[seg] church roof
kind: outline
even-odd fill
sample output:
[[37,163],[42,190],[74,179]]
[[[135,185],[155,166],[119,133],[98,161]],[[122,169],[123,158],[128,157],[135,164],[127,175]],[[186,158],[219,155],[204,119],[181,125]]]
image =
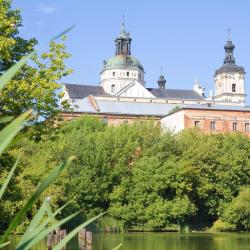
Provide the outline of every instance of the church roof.
[[217,70],[215,72],[215,77],[217,74],[224,73],[240,73],[245,74],[245,71],[243,67],[241,66],[239,66],[235,64],[229,63],[227,63],[225,64]]
[[[190,100],[204,100],[204,98],[196,92],[192,90],[170,89],[148,88],[147,89],[151,94],[157,98],[169,99]],[[65,86],[69,96],[69,98],[74,99],[82,99],[90,95],[97,96],[110,96],[109,94],[105,92],[102,86],[81,85],[75,84],[65,84]]]
[[[81,112],[105,114],[122,115],[145,116],[155,116],[162,117],[167,115],[172,109],[176,107],[176,104],[154,103],[132,102],[123,102],[115,101],[101,100],[95,99],[96,105],[99,109],[97,111],[92,105],[88,98],[83,98],[85,99],[79,100],[76,102],[77,107],[74,111]],[[185,106],[180,104],[180,107]]]
[[116,55],[105,61],[104,60],[103,70],[110,69],[139,69],[143,71],[144,71],[142,64],[141,64],[137,58],[131,55]]
[[146,88],[157,98],[173,99],[190,100],[204,100],[204,98],[196,92],[192,90],[171,89],[166,89],[152,88]]
[[245,74],[245,71],[243,67],[236,64],[234,54],[233,54],[235,46],[234,45],[229,36],[229,38],[227,41],[225,47],[224,45],[225,52],[225,56],[223,66],[216,70],[214,76],[215,76],[221,73],[238,73]]
[[108,96],[109,94],[105,92],[103,88],[101,86],[87,85],[69,84],[65,84],[66,89],[70,98],[73,99],[82,99],[90,95],[103,96]]
[[209,110],[214,110],[227,111],[231,111],[250,112],[250,106],[240,106],[222,105],[215,105],[195,104],[191,104],[193,105],[182,106],[181,110],[182,109],[192,109]]

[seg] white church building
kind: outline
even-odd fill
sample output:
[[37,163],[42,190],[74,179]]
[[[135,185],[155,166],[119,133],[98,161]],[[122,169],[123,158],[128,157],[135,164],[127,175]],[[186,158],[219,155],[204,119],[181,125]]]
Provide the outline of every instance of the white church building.
[[206,97],[205,90],[201,85],[197,79],[191,88],[186,90],[180,89],[172,89],[167,86],[165,77],[161,74],[157,82],[157,88],[147,88],[145,80],[145,72],[143,67],[139,60],[131,54],[131,44],[132,40],[129,33],[125,31],[124,23],[123,22],[119,36],[115,40],[115,55],[103,62],[103,67],[100,73],[100,83],[95,86],[91,85],[64,84],[64,100],[68,100],[73,107],[72,111],[63,113],[64,119],[70,119],[84,114],[95,115],[105,119],[108,123],[113,124],[124,122],[130,122],[137,118],[144,119],[151,118],[160,120],[171,112],[177,105],[179,108],[191,105],[204,105],[235,106],[244,107],[246,97],[244,83],[244,78],[245,72],[243,67],[236,65],[235,59],[233,53],[235,47],[229,37],[224,47],[225,51],[225,57],[223,65],[215,71],[214,78],[215,89],[214,96]]

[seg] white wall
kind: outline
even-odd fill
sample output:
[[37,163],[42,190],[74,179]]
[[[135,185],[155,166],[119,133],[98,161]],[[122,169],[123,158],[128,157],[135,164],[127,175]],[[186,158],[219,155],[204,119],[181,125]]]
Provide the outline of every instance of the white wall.
[[127,89],[125,88],[124,92],[119,93],[115,96],[128,97],[134,97],[139,98],[137,97],[146,98],[155,98],[147,89],[138,82],[137,81],[133,81],[135,82]]
[[[243,103],[245,102],[245,98],[244,96],[245,92],[244,79],[244,74],[239,73],[235,72],[236,73],[223,73],[216,75],[215,79],[215,95],[214,99],[217,101],[236,102]],[[232,92],[232,84],[236,84],[236,92]]]
[[161,119],[161,127],[163,131],[169,130],[175,130],[173,131],[178,132],[184,129],[184,110],[181,110],[167,116]]
[[[110,69],[108,70],[104,70],[101,74],[101,80],[100,84],[101,84],[106,92],[112,95],[118,92],[127,85],[131,83],[131,82],[135,80],[139,82],[140,84],[144,86],[145,85],[144,76],[144,72],[140,70],[124,69]],[[116,86],[115,87],[114,91],[112,91],[112,85]],[[129,74],[129,76],[127,76],[127,71]]]

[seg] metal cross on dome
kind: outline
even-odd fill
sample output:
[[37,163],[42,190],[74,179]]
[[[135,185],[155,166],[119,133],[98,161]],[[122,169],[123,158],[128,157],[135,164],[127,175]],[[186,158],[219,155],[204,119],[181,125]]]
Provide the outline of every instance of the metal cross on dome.
[[229,27],[227,31],[228,31],[228,40],[231,40],[231,29]]

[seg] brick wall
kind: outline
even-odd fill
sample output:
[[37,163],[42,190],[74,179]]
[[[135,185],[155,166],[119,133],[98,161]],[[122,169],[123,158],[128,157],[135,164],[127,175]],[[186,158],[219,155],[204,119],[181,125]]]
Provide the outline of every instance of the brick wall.
[[121,124],[130,124],[136,121],[146,121],[153,120],[156,124],[160,124],[160,121],[161,117],[152,117],[138,116],[120,115],[102,114],[87,114],[72,112],[66,112],[62,114],[64,120],[69,120],[74,119],[81,116],[93,116],[97,117],[101,119],[109,125],[117,126]]
[[233,123],[236,123],[236,130],[248,134],[250,137],[250,131],[248,131],[246,131],[246,124],[249,123],[249,130],[250,130],[250,112],[248,111],[237,111],[219,110],[215,110],[185,109],[184,114],[184,127],[187,128],[191,128],[195,126],[195,122],[199,123],[198,125],[202,130],[206,132],[210,132],[214,130],[211,129],[211,122],[215,122],[215,127],[214,131],[219,132],[232,132],[233,130]]

